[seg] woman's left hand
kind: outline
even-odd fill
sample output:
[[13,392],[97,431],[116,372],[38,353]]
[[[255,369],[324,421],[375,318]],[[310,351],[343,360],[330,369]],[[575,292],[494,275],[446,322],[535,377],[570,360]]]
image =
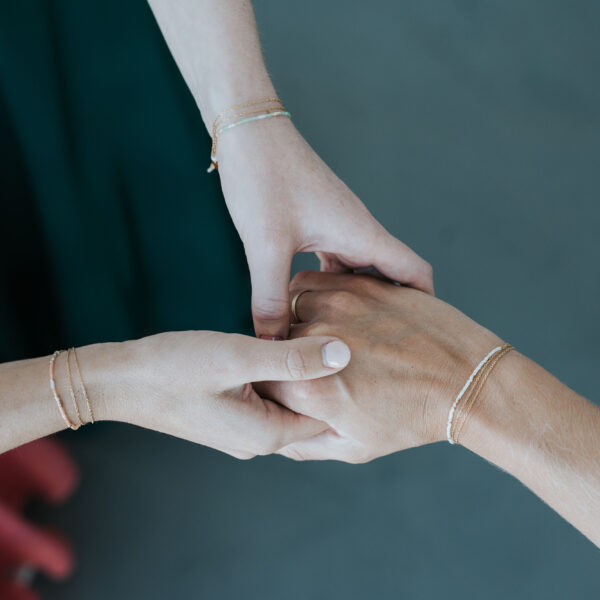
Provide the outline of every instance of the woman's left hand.
[[333,459],[351,462],[362,462],[405,449],[445,439],[447,415],[454,399],[473,368],[490,349],[502,343],[497,336],[442,300],[413,289],[392,285],[367,276],[306,272],[297,274],[289,287],[292,295],[303,292],[297,301],[296,312],[301,322],[293,325],[291,339],[307,336],[336,336],[351,348],[352,359],[344,370],[325,378],[299,382],[269,382],[256,385],[261,396],[278,402],[291,410],[329,424],[330,429],[310,439],[299,441],[280,450],[279,454],[298,459]]
[[292,257],[299,252],[318,252],[322,270],[332,272],[352,272],[355,268],[372,266],[391,279],[433,294],[432,268],[428,263],[391,235],[377,222],[364,205],[315,153],[287,118],[271,118],[226,132],[220,137],[218,151],[220,177],[227,205],[245,247],[252,281],[252,311],[257,335],[270,338],[284,338],[288,336],[289,313],[289,296],[288,287]]

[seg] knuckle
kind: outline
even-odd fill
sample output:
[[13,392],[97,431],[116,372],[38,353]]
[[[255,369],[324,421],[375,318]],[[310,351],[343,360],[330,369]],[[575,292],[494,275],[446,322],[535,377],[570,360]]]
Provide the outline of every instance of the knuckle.
[[291,379],[301,379],[305,377],[307,373],[307,367],[304,356],[301,351],[295,348],[287,350],[285,360],[287,369]]
[[307,380],[290,386],[290,394],[292,397],[294,402],[296,406],[304,407],[309,404],[314,392],[312,384],[313,384],[313,380]]
[[297,273],[293,278],[290,284],[290,288],[301,288],[309,279],[312,275],[312,271],[305,270]]
[[297,383],[294,383],[294,395],[290,405],[296,412],[325,421],[332,419],[339,413],[339,404],[334,394],[329,394],[325,392],[320,381],[316,379]]
[[325,299],[325,302],[328,308],[338,312],[350,312],[357,303],[357,299],[355,294],[346,290],[337,290],[328,294]]
[[262,321],[277,321],[289,317],[289,307],[287,299],[268,297],[266,298],[253,299],[252,304],[252,311],[255,317],[256,318]]
[[329,335],[329,327],[326,323],[320,322],[315,322],[309,323],[303,326],[302,336],[324,336]]
[[429,262],[425,261],[422,268],[423,276],[424,277],[426,281],[431,282],[433,281],[434,271],[433,267]]
[[315,384],[317,380],[306,380],[295,383],[291,386],[289,400],[290,406],[294,411],[302,414],[306,414],[310,416],[315,416],[315,409],[318,409],[321,403],[318,402],[318,390]]
[[360,275],[352,278],[352,280],[348,282],[348,287],[354,294],[355,298],[359,295],[377,294],[381,287],[387,285],[379,279],[373,276],[367,275]]

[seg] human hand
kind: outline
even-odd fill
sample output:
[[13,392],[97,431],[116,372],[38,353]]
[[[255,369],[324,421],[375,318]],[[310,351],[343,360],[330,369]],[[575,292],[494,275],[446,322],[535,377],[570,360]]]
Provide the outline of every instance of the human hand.
[[432,271],[430,265],[385,230],[373,217],[364,205],[315,153],[287,118],[273,118],[227,132],[219,138],[219,172],[227,206],[245,247],[252,283],[252,309],[256,334],[265,337],[284,338],[288,336],[289,314],[288,287],[292,257],[299,252],[317,252],[324,272],[351,272],[356,268],[373,266],[390,279],[433,293]]
[[297,459],[335,459],[350,462],[364,462],[399,450],[445,439],[447,415],[456,394],[480,359],[499,342],[498,337],[441,300],[414,289],[401,287],[363,276],[303,272],[295,277],[290,288],[291,295],[307,289],[298,299],[296,311],[301,322],[291,328],[291,337],[334,335],[345,341],[352,350],[352,361],[344,371],[324,379],[307,382],[262,384],[257,387],[263,396],[276,400],[293,410],[330,424],[330,429],[310,439],[293,443],[280,450],[280,454]]
[[39,496],[53,503],[63,502],[70,496],[78,480],[77,469],[69,456],[56,441],[45,438],[0,455],[0,599],[5,600],[34,600],[40,597],[18,578],[19,569],[23,566],[39,570],[54,578],[63,578],[71,572],[73,565],[73,558],[69,544],[57,532],[31,524],[21,514],[27,502],[34,496]]
[[349,350],[343,343],[330,336],[275,343],[240,335],[201,331],[165,333],[121,344],[102,344],[78,349],[85,381],[97,417],[127,422],[166,433],[220,450],[238,458],[250,458],[256,455],[271,453],[288,444],[321,433],[327,426],[314,419],[297,414],[271,401],[261,398],[254,390],[250,382],[265,380],[303,380],[331,375],[345,366],[350,358]]

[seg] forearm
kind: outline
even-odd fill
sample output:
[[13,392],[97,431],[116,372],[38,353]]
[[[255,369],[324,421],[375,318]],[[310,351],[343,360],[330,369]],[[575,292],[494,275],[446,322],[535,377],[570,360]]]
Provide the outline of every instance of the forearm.
[[516,477],[600,547],[600,409],[571,390],[539,366],[514,351],[499,363],[486,385],[476,407],[465,427],[461,443]]
[[274,89],[265,67],[261,50],[252,7],[250,0],[149,0],[149,3],[169,48],[201,112],[206,126],[210,128],[215,117],[221,110],[242,102],[274,96]]
[[0,365],[0,453],[33,440],[56,432],[65,428],[65,424],[60,415],[51,395],[48,371],[49,357],[45,357],[8,363]]
[[[67,424],[61,415],[50,388],[49,366],[50,356],[0,364],[0,453],[67,428]],[[97,344],[78,349],[77,351],[86,388],[91,398],[94,414],[97,420],[108,418],[108,402],[110,398],[110,418],[119,417],[119,402],[113,398],[112,386],[118,382],[119,363],[116,359],[121,351],[123,344]],[[75,411],[72,401],[69,382],[66,371],[66,353],[61,353],[57,358],[55,364],[55,382],[57,392],[69,417],[75,421]],[[79,381],[75,378],[75,390],[79,395],[79,409],[84,410],[81,400],[81,390]]]

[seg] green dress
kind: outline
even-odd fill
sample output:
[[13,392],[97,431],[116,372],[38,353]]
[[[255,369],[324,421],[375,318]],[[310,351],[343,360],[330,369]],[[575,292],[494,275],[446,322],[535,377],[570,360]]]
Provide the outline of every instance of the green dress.
[[249,280],[242,247],[225,207],[217,174],[206,174],[211,142],[195,104],[172,59],[145,0],[122,2],[99,0],[24,0],[2,3],[0,10],[0,133],[2,210],[0,220],[0,362],[47,353],[64,346],[133,338],[167,330],[202,329],[249,332]]

